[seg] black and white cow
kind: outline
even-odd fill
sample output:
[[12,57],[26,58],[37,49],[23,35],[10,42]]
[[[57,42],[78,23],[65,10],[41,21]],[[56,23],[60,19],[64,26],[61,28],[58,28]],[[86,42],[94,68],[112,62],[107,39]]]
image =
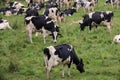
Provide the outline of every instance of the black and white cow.
[[37,4],[43,3],[44,0],[24,0],[27,2],[28,6],[28,7],[34,5],[32,4],[39,3]]
[[120,43],[120,33],[119,35],[115,35],[113,39],[113,42],[118,43]]
[[33,32],[38,30],[42,30],[42,32],[44,39],[44,43],[46,43],[45,37],[47,36],[47,30],[49,33],[49,35],[51,35],[53,39],[53,42],[57,42],[57,37],[59,34],[59,27],[55,24],[51,18],[47,17],[44,15],[41,15],[37,16],[33,16],[25,17],[25,20],[27,27],[26,26],[27,33],[29,37],[29,41],[32,43],[33,42],[32,39],[32,34]]
[[52,68],[52,67],[56,66],[61,63],[63,64],[62,75],[63,78],[64,76],[64,67],[66,63],[68,66],[68,76],[70,76],[70,68],[72,63],[76,65],[77,70],[81,71],[80,72],[80,73],[85,72],[84,67],[83,60],[78,58],[77,54],[76,54],[74,49],[72,45],[64,44],[56,46],[51,46],[44,48],[44,59],[47,72],[47,77],[49,80],[49,75]]
[[93,12],[94,10],[94,4],[93,3],[86,0],[75,0],[74,4],[72,5],[76,8],[77,12],[79,8],[83,8],[84,12],[88,11],[89,12]]
[[9,8],[18,9],[19,11],[19,9],[24,7],[24,5],[22,3],[18,2],[9,2]]
[[36,4],[32,4],[32,9],[36,9],[39,10],[43,8],[44,7],[44,3],[39,3],[41,4],[34,3]]
[[48,17],[53,19],[53,20],[57,22],[57,16],[58,8],[56,7],[49,7],[51,8],[46,8],[44,12],[44,15],[48,16]]
[[107,26],[107,27],[109,31],[110,32],[111,32],[112,24],[111,26],[112,22],[112,19],[113,15],[114,15],[112,11],[103,11],[99,12],[94,12],[84,15],[84,19],[80,22],[80,26],[81,30],[84,30],[86,26],[89,26],[90,31],[92,27],[95,26],[97,28],[98,25],[103,25]]
[[0,30],[8,29],[12,29],[10,26],[8,21],[3,19],[0,19]]
[[26,13],[25,16],[26,17],[35,16],[39,16],[38,10],[36,9],[34,9],[28,8],[25,13]]
[[63,10],[64,14],[68,16],[72,16],[76,11],[77,10],[73,7],[68,9]]
[[105,0],[105,4],[111,4],[113,8],[114,5],[117,5],[117,9],[120,5],[120,0]]

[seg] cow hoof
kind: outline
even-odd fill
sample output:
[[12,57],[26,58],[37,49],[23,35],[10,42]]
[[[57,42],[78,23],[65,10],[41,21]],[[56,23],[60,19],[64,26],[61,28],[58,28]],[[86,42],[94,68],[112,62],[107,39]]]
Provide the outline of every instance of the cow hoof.
[[64,78],[64,76],[61,77]]

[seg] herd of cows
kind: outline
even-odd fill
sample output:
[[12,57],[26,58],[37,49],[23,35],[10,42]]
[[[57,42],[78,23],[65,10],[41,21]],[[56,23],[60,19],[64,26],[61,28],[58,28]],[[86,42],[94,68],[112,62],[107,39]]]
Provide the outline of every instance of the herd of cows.
[[[52,36],[52,40],[53,42],[57,42],[57,37],[62,35],[59,28],[60,28],[57,24],[58,22],[63,23],[61,22],[65,22],[65,16],[71,16],[81,8],[83,8],[85,14],[87,12],[89,14],[86,14],[83,16],[83,20],[81,20],[78,22],[80,25],[80,30],[84,30],[87,25],[91,31],[92,27],[96,27],[100,25],[104,25],[107,26],[109,32],[111,33],[112,31],[112,19],[114,16],[114,12],[110,11],[99,11],[94,12],[94,8],[95,8],[97,4],[99,4],[98,0],[73,0],[75,1],[69,0],[45,0],[26,0],[27,4],[27,9],[22,3],[18,2],[10,2],[8,3],[8,7],[0,8],[0,13],[4,15],[4,16],[19,15],[25,14],[24,19],[24,20],[26,24],[26,31],[29,38],[30,43],[33,43],[32,37],[32,33],[35,32],[36,32],[36,36],[40,33],[42,34],[44,39],[44,43],[46,43],[46,39],[45,39],[47,35]],[[82,73],[84,71],[85,73],[83,60],[78,58],[72,45],[66,44],[60,44],[62,45],[54,46],[49,46],[45,48],[44,49],[44,57],[45,65],[47,73],[47,78],[49,78],[49,74],[51,70],[52,67],[58,65],[59,63],[63,63],[63,68],[62,77],[64,77],[64,64],[67,64],[68,66],[68,76],[70,76],[70,69],[71,63],[75,64],[77,69],[78,70]],[[0,18],[0,30],[5,29],[12,29],[12,28],[7,20]],[[118,8],[120,5],[120,0],[105,0],[105,4],[111,4],[112,6],[117,5]],[[120,35],[116,35],[113,39],[114,42],[120,43]],[[45,8],[44,12],[41,15],[37,12],[43,8]],[[60,10],[61,7],[69,7],[68,9]]]

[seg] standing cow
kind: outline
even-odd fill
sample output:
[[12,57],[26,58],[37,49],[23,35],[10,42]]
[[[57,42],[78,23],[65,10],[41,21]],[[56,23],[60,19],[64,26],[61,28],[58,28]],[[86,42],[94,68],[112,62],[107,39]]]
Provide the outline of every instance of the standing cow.
[[85,71],[84,69],[84,65],[82,59],[79,59],[75,52],[75,51],[72,45],[64,44],[56,46],[51,46],[44,48],[44,59],[47,72],[47,77],[49,80],[49,74],[51,70],[52,67],[56,66],[61,63],[63,64],[62,77],[64,77],[64,69],[66,63],[68,66],[68,76],[70,76],[70,68],[72,63],[76,65],[77,70],[81,71],[79,72],[81,73]]
[[[59,31],[59,27],[55,24],[51,18],[47,17],[44,15],[40,15],[38,16],[33,16],[25,17],[25,21],[27,26],[26,28],[29,39],[29,40],[32,44],[33,40],[32,42],[32,34],[35,30],[36,31],[42,30],[42,32],[44,39],[44,43],[46,43],[45,37],[49,34],[51,37],[52,35],[53,41],[53,42],[57,42],[57,38],[59,34],[60,36]],[[48,34],[46,33],[49,32]]]
[[11,26],[10,26],[8,21],[0,18],[0,30],[7,29],[12,29]]
[[95,26],[97,28],[98,25],[103,25],[107,26],[107,27],[109,31],[110,32],[111,32],[112,24],[111,26],[112,22],[112,19],[113,15],[114,15],[112,11],[103,11],[99,12],[94,12],[84,15],[84,19],[80,22],[79,22],[81,30],[83,31],[87,25],[88,26],[89,26],[90,31],[92,27]]

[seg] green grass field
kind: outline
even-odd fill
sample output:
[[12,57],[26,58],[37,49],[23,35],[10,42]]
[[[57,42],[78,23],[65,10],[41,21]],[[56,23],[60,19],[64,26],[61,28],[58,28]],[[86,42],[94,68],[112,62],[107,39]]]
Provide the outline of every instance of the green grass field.
[[[95,32],[93,28],[91,32],[90,33],[88,28],[85,28],[85,31],[80,31],[80,25],[78,24],[70,24],[74,21],[80,20],[84,14],[83,10],[81,9],[76,13],[72,16],[67,16],[66,18],[66,22],[64,23],[58,23],[59,27],[60,25],[60,30],[63,36],[64,37],[58,38],[58,43],[52,43],[51,41],[51,37],[47,37],[47,42],[45,45],[43,42],[43,37],[41,36],[35,37],[35,34],[33,37],[33,42],[35,43],[30,44],[28,41],[27,36],[25,32],[26,27],[24,23],[24,15],[19,16],[15,16],[15,15],[7,17],[0,14],[0,15],[3,19],[7,19],[10,23],[11,27],[15,30],[0,30],[0,80],[46,80],[46,73],[44,64],[43,53],[43,48],[52,45],[57,45],[65,43],[73,45],[78,56],[83,59],[85,66],[85,73],[81,74],[80,72],[76,70],[74,63],[71,67],[71,75],[70,79],[67,75],[67,67],[66,65],[65,78],[61,77],[62,70],[62,66],[60,65],[54,68],[52,68],[52,70],[50,74],[50,80],[120,80],[120,44],[116,44],[112,42],[113,38],[116,34],[120,34],[120,7],[119,9],[115,8],[113,8],[109,5],[104,6],[104,0],[99,0],[99,4],[95,7],[95,11],[101,11],[112,10],[114,13],[113,24],[112,33],[110,34],[107,29],[106,27],[100,26],[98,27],[96,31]],[[27,3],[20,1],[25,4]],[[42,13],[43,10],[39,12]],[[3,5],[4,4],[0,5],[3,6]]]

